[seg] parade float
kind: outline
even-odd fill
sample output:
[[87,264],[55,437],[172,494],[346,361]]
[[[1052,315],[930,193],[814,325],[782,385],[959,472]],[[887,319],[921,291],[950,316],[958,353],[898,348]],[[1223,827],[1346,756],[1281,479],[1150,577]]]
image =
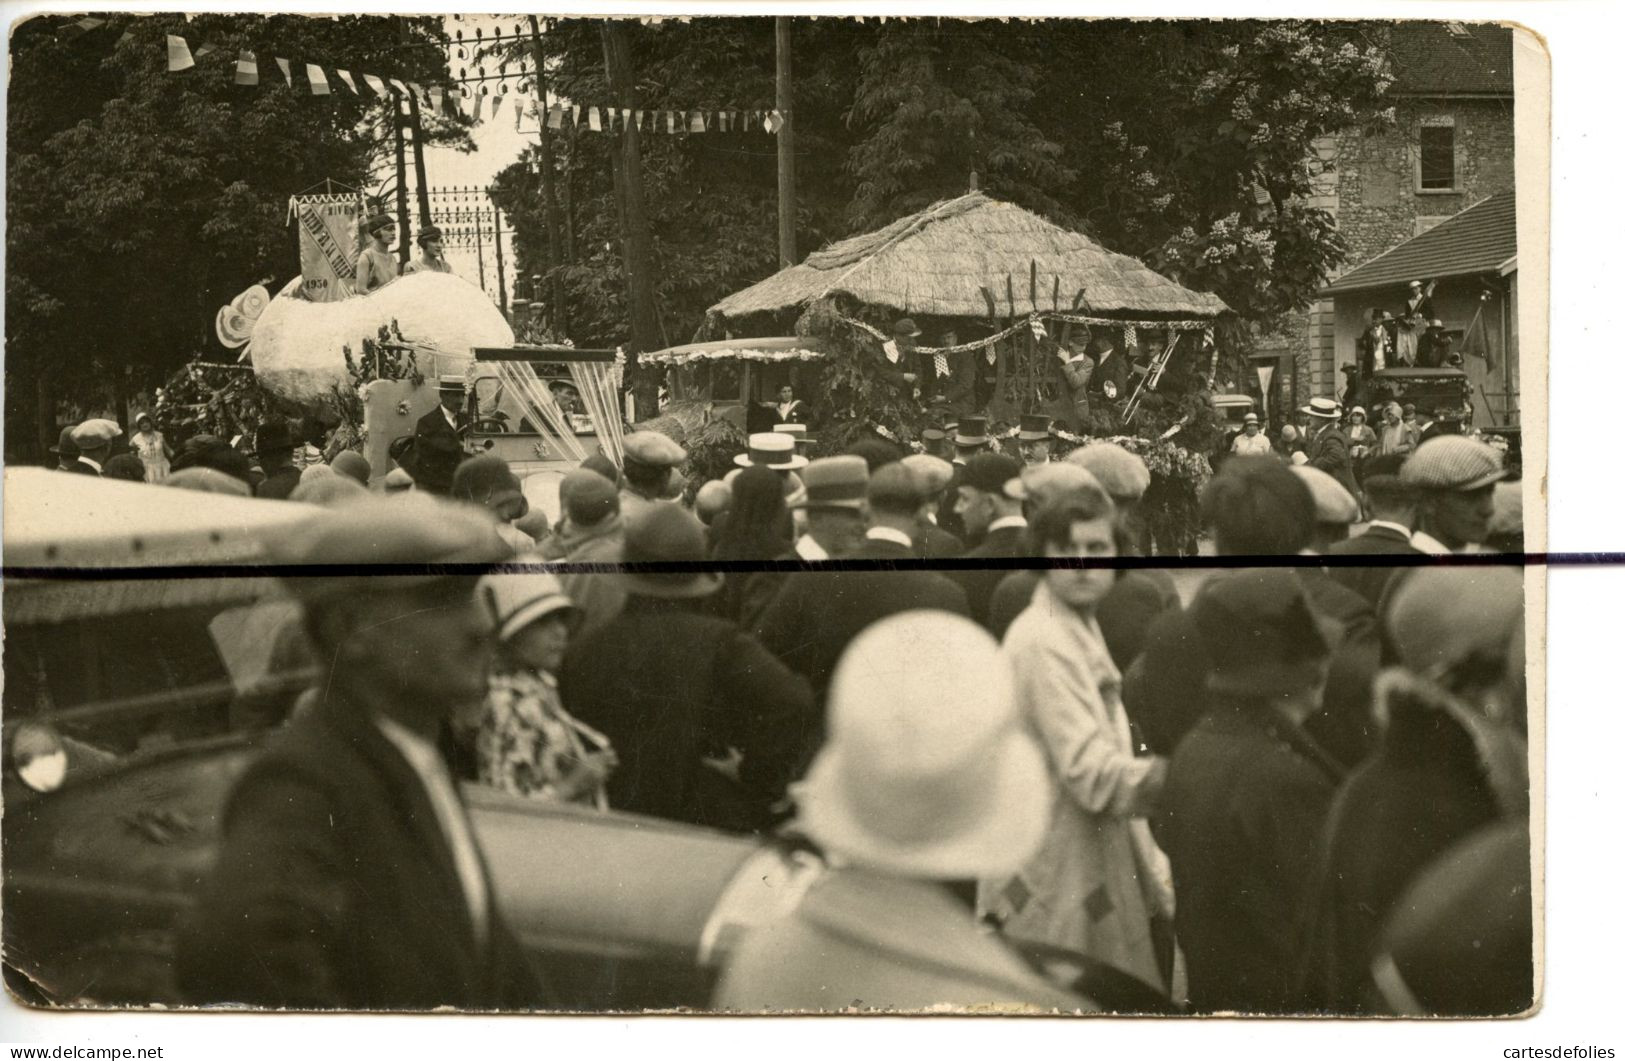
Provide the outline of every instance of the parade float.
[[[671,392],[710,402],[722,414],[763,404],[785,383],[814,408],[813,431],[826,453],[871,433],[911,447],[925,427],[972,413],[985,414],[998,437],[1012,439],[1024,414],[1050,416],[1055,455],[1106,437],[1143,456],[1154,478],[1143,507],[1161,553],[1184,551],[1197,535],[1196,497],[1212,470],[1208,458],[1223,431],[1211,401],[1231,314],[1219,297],[1180,286],[1141,263],[1012,204],[973,192],[904,217],[881,229],[837,242],[712,306],[694,344],[641,357],[672,368]],[[1079,422],[1060,371],[1062,350],[1093,337],[1107,337],[1135,368],[1124,393],[1094,404],[1086,422]],[[905,317],[923,333],[909,356],[925,383],[900,388],[892,328]]]

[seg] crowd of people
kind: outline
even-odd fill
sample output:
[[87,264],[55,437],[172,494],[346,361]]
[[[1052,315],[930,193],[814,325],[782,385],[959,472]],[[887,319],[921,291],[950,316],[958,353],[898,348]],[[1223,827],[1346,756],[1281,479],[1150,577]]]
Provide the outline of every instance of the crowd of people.
[[[381,497],[358,453],[299,469],[288,424],[263,424],[248,456],[220,439],[189,439],[157,482],[324,505],[305,533],[267,544],[277,561],[355,566],[353,573],[287,580],[303,616],[280,633],[275,655],[313,665],[327,680],[260,713],[283,732],[233,792],[219,862],[181,953],[182,977],[200,1000],[346,1008],[547,1007],[550,995],[507,931],[455,783],[797,842],[878,883],[859,897],[879,923],[912,893],[890,893],[884,881],[936,882],[940,899],[910,920],[984,976],[930,974],[839,938],[803,911],[750,935],[717,986],[719,1009],[779,1009],[1017,1002],[1051,1009],[1134,1008],[1133,1002],[1065,993],[1017,955],[1030,946],[1061,948],[1196,1012],[1505,1015],[1532,1003],[1522,579],[1516,567],[1415,565],[1401,558],[1521,547],[1515,496],[1499,451],[1461,434],[1352,443],[1336,403],[1317,398],[1306,460],[1238,447],[1201,495],[1204,528],[1218,556],[1303,557],[1299,564],[1215,571],[1182,586],[1168,571],[1114,563],[1146,551],[1141,504],[1152,478],[1143,460],[1117,444],[1093,440],[1058,458],[1017,436],[1003,453],[972,416],[911,452],[877,437],[813,460],[796,428],[755,434],[726,478],[689,485],[683,445],[658,431],[627,434],[620,465],[597,454],[561,479],[557,520],[539,516],[508,466],[491,454],[464,458],[433,484],[392,469]],[[493,563],[559,561],[557,570],[367,575],[366,563]],[[93,420],[64,434],[91,473],[106,472],[117,431]]]

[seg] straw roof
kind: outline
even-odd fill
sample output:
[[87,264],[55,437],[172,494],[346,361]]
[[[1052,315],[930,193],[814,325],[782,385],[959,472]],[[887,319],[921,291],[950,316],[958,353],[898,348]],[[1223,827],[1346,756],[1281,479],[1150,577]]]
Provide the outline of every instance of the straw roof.
[[843,240],[808,256],[805,260],[719,302],[709,312],[728,319],[789,309],[827,295],[846,294],[866,304],[884,306],[909,315],[986,318],[988,310],[981,288],[993,291],[1000,314],[1007,314],[1006,277],[1014,286],[1017,315],[1031,310],[1031,269],[1036,261],[1038,277],[1038,308],[1050,310],[1056,276],[1060,281],[1060,310],[1068,309],[1076,292],[1083,287],[1089,313],[1213,318],[1228,308],[1211,293],[1191,291],[1154,272],[1136,259],[1107,250],[1081,234],[1061,228],[1024,209],[974,192],[937,204],[876,231]]

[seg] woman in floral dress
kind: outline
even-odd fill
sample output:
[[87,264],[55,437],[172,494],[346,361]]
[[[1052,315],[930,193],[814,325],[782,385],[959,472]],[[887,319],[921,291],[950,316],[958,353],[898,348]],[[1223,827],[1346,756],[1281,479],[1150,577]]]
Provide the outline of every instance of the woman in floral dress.
[[499,642],[475,743],[479,782],[510,793],[553,801],[587,803],[607,810],[604,782],[618,763],[607,739],[569,714],[561,701],[555,676],[580,613],[551,574],[486,575],[479,589],[495,620]]
[[168,475],[173,454],[162,433],[157,430],[151,415],[144,413],[137,417],[137,430],[131,437],[131,445],[141,460],[145,473],[145,481],[149,483],[161,483]]

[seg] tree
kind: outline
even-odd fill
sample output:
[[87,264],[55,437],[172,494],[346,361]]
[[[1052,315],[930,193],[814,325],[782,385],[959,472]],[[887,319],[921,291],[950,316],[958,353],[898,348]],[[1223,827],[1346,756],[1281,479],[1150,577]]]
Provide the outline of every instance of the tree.
[[[1386,31],[1373,23],[887,20],[799,19],[794,29],[798,246],[804,251],[885,223],[969,188],[973,172],[981,188],[1090,235],[1191,287],[1216,292],[1247,322],[1266,325],[1307,301],[1346,253],[1331,216],[1309,205],[1316,139],[1388,121]],[[714,301],[776,270],[773,142],[761,133],[644,137],[643,162],[662,320],[672,342],[691,336]],[[700,19],[635,26],[629,36],[640,102],[651,108],[767,107],[772,99],[773,35],[771,19]],[[616,241],[606,137],[582,132],[559,154],[557,174],[574,188],[575,221],[584,253],[572,264],[545,262],[544,240],[522,201],[536,198],[536,177],[515,171],[503,181],[503,206],[516,220],[525,272],[564,275],[576,341],[607,345],[629,334],[616,256],[593,249]],[[584,104],[608,101],[593,22],[559,19],[542,35],[550,82],[559,96]]]
[[[369,184],[388,144],[388,104],[370,94],[354,96],[331,73],[336,67],[433,84],[448,79],[436,19],[269,17],[240,15],[117,16],[87,33],[71,33],[73,20],[51,15],[19,24],[11,40],[12,76],[8,121],[7,362],[7,455],[38,454],[38,443],[53,438],[57,400],[109,402],[119,409],[129,388],[154,386],[186,360],[217,347],[211,331],[216,310],[252,282],[286,280],[298,271],[295,237],[285,226],[287,196],[329,177],[360,188]],[[170,74],[164,61],[164,38],[173,32],[191,41],[199,61],[194,69]],[[235,58],[245,49],[259,58],[260,86],[234,85]],[[425,133],[436,140],[467,142],[461,121],[436,116]],[[328,70],[333,93],[313,96],[303,71],[307,61]],[[276,55],[294,59],[291,86],[274,63]]]

